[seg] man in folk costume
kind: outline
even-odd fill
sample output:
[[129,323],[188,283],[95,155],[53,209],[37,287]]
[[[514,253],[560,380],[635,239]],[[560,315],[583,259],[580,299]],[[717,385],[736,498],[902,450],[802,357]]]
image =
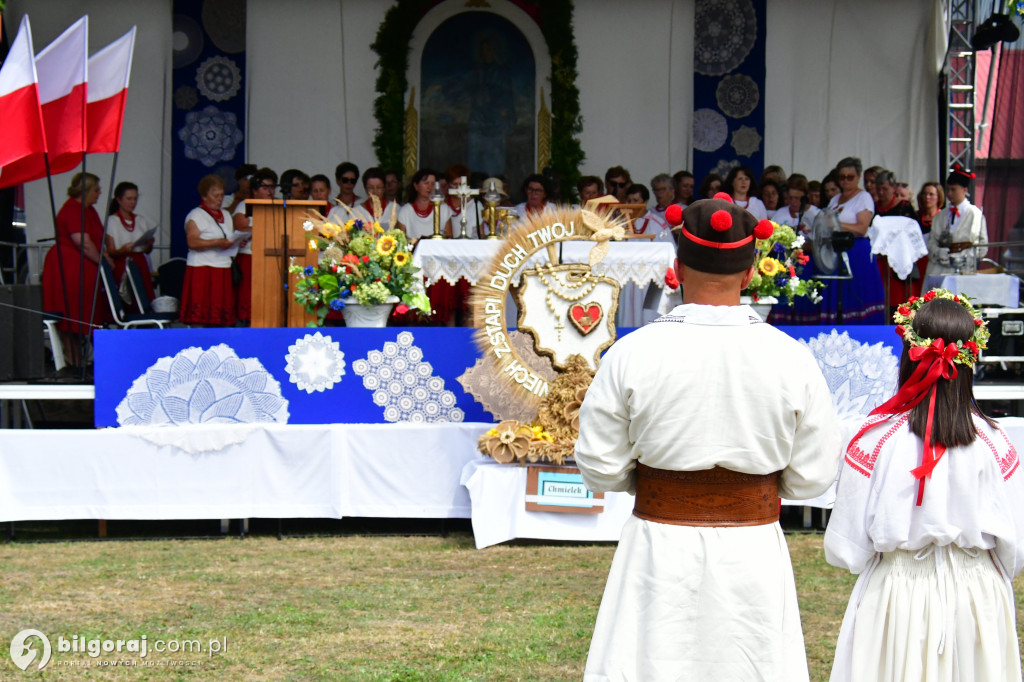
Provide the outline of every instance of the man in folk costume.
[[[926,275],[950,274],[957,271],[951,261],[950,255],[969,250],[970,245],[988,244],[987,224],[981,209],[973,205],[967,198],[970,184],[976,175],[957,164],[947,177],[946,184],[948,207],[942,210],[934,217],[931,230],[927,235],[929,264]],[[973,248],[973,261],[978,263],[987,253],[987,245]]]
[[[779,525],[779,496],[802,500],[823,493],[835,480],[841,451],[833,403],[825,381],[809,349],[761,320],[750,307],[740,305],[740,293],[753,276],[754,239],[769,235],[771,228],[722,196],[692,203],[683,214],[675,271],[684,291],[684,303],[654,322],[620,339],[604,356],[582,406],[575,457],[587,486],[594,491],[626,491],[637,495],[633,516],[626,522],[610,572],[586,666],[584,680],[673,680],[808,680],[808,674],[794,580],[786,542]],[[678,226],[680,210],[675,207],[669,219]]]

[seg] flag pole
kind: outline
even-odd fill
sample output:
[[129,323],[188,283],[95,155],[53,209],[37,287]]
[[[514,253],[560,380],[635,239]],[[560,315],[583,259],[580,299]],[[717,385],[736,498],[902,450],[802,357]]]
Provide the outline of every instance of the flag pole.
[[59,230],[57,222],[57,216],[55,206],[55,196],[54,192],[51,172],[48,157],[48,153],[44,153],[43,156],[49,193],[52,219],[55,239],[53,248],[57,250],[57,256],[64,307],[64,315],[67,319],[71,314],[66,283],[63,255],[60,242]]
[[[100,253],[101,260],[106,247],[105,239],[107,232],[107,226],[109,218],[109,208],[112,204],[117,164],[119,154],[119,150],[114,152],[109,186],[108,191],[108,198],[106,203],[107,211],[103,220]],[[90,318],[90,327],[94,326],[95,315],[98,296],[98,290],[100,286],[100,277],[97,277],[92,297],[92,306]],[[102,268],[101,262],[98,267]],[[112,291],[110,295],[115,295]],[[131,257],[130,252],[128,257]]]
[[[87,180],[86,153],[83,149],[82,156],[82,165],[80,186],[82,186],[80,228],[80,240],[79,244],[80,250],[79,293],[79,315],[81,316],[84,312],[85,293],[84,288],[84,274],[85,264],[84,241],[86,236],[85,225],[87,208],[85,202],[85,189]],[[85,378],[86,333],[79,334],[79,350],[82,361],[81,370],[81,379]],[[97,265],[97,281],[100,276],[99,269],[103,258],[102,244],[97,247],[100,261]],[[88,330],[91,334],[93,316],[91,311]]]

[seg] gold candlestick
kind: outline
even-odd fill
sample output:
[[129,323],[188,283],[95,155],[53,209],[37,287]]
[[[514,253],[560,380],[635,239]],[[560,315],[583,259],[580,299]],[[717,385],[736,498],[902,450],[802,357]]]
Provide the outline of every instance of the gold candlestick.
[[434,191],[430,196],[430,200],[433,205],[433,233],[430,238],[433,239],[443,239],[444,237],[440,230],[440,204],[444,201],[444,197],[440,189],[440,185],[439,181],[435,181]]
[[485,221],[488,227],[488,234],[484,237],[487,239],[498,239],[497,230],[497,204],[500,200],[501,196],[497,191],[494,182],[491,182],[487,191],[484,196],[486,207],[484,213]]
[[512,209],[508,208],[497,208],[497,223],[499,231],[499,238],[507,238],[509,232],[510,218],[510,214],[512,213]]

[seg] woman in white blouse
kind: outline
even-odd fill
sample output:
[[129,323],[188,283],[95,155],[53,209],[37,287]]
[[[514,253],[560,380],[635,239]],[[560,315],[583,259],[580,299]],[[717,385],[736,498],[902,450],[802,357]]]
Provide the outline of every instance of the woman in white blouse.
[[763,202],[757,197],[758,188],[751,169],[745,166],[738,166],[731,169],[724,182],[722,189],[730,194],[734,203],[750,212],[759,220],[768,219],[768,213]]
[[841,323],[846,324],[885,324],[886,312],[884,302],[884,290],[877,264],[872,257],[867,232],[874,214],[874,202],[870,194],[860,188],[861,170],[861,160],[854,157],[846,157],[838,163],[835,171],[841,193],[832,197],[826,210],[832,211],[837,217],[843,231],[853,234],[855,238],[853,248],[848,251],[852,280],[830,280],[822,293],[821,313],[820,324],[834,324],[839,322],[839,310],[841,305]]
[[[433,216],[434,210],[430,197],[434,190],[438,177],[437,171],[427,168],[421,168],[413,176],[407,189],[408,202],[398,210],[396,227],[405,233],[410,243],[414,243],[420,239],[433,234],[434,220]],[[447,225],[451,217],[451,209],[442,201],[440,208],[440,224],[441,232],[445,233],[448,229]]]

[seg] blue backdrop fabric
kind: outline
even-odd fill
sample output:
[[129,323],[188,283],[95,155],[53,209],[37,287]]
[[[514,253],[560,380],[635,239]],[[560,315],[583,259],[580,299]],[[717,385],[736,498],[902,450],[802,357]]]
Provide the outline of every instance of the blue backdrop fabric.
[[697,0],[695,9],[694,54],[693,172],[699,184],[708,173],[716,172],[724,179],[732,167],[741,165],[750,167],[758,179],[764,163],[766,48],[766,0]]
[[173,22],[175,39],[173,55],[173,94],[172,127],[173,133],[171,195],[171,256],[184,257],[188,252],[184,228],[185,217],[200,201],[197,190],[200,179],[207,174],[219,174],[225,181],[227,194],[235,192],[234,170],[244,162],[245,106],[245,77],[246,3],[242,0],[173,0]]
[[[105,330],[95,332],[95,425],[101,427],[155,424],[229,424],[263,422],[290,424],[432,422],[490,422],[496,420],[457,381],[479,358],[471,328],[419,327],[371,329],[332,328]],[[895,388],[898,357],[897,338],[891,326],[857,326],[839,327],[796,326],[779,328],[810,347],[832,391],[840,416],[863,415],[892,395]],[[787,358],[765,358],[766,366],[784,367]],[[633,330],[620,329],[620,336]]]

